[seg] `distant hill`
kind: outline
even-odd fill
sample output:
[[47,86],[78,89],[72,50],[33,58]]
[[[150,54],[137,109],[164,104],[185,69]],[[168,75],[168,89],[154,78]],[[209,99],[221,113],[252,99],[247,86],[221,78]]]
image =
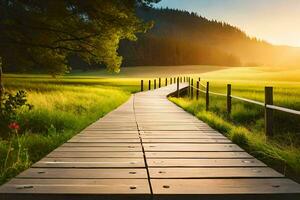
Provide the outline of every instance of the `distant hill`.
[[278,65],[285,66],[300,65],[300,48],[296,48],[285,46],[275,46],[263,41],[248,37],[244,32],[237,28],[226,23],[213,20],[209,20],[196,14],[178,10],[169,9],[140,8],[137,12],[140,17],[146,21],[155,21],[154,27],[145,34],[140,34],[137,42],[122,41],[120,45],[119,52],[124,58],[123,66],[156,65],[189,65],[204,64],[234,66],[255,66],[266,65],[271,66]]

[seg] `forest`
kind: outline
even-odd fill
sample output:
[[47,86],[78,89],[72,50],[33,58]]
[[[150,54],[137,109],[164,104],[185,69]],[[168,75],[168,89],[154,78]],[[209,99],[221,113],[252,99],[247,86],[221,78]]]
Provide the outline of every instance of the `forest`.
[[263,65],[272,66],[284,65],[292,66],[300,63],[300,49],[286,46],[275,46],[256,38],[252,38],[238,28],[226,23],[213,20],[209,20],[195,13],[167,8],[161,9],[145,7],[137,9],[138,16],[146,21],[154,21],[153,28],[149,30],[146,34],[139,34],[138,41],[134,42],[126,40],[122,40],[118,53],[124,57],[123,66],[162,65],[198,65],[202,64],[209,65],[238,66],[259,66]]

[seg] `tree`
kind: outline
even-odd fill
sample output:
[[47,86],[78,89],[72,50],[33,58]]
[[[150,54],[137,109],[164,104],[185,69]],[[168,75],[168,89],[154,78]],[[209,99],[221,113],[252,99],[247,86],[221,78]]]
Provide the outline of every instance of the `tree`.
[[2,74],[2,59],[0,56],[0,111],[1,109],[2,98],[4,91],[2,76],[3,72]]
[[3,59],[3,68],[15,67],[25,69],[37,69],[40,71],[45,71],[53,75],[66,72],[70,69],[67,62],[68,57],[76,55],[88,63],[105,64],[109,70],[118,72],[123,58],[117,54],[119,41],[123,39],[136,40],[135,34],[144,32],[151,27],[151,23],[145,23],[136,16],[135,11],[137,6],[145,5],[150,6],[160,0],[52,0],[0,0],[0,55]]

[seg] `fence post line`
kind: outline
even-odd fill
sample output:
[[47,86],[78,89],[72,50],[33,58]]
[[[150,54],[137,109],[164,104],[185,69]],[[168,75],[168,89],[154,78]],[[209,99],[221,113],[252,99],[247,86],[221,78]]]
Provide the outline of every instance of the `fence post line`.
[[154,89],[156,89],[156,79],[154,79]]
[[267,109],[267,105],[273,105],[273,87],[265,87],[265,133],[267,137],[269,137],[273,136],[273,110],[268,108]]
[[[200,77],[198,78],[199,84],[199,89],[201,89],[201,78]],[[199,91],[199,99],[201,94]]]
[[172,78],[170,78],[170,84],[172,84]]
[[185,78],[186,79],[184,75],[184,82],[186,81]]
[[180,96],[179,83],[179,76],[177,79],[177,98],[181,97]]
[[194,83],[193,79],[191,79],[191,99],[193,99],[193,95],[194,89],[193,87]]
[[176,77],[174,77],[174,83],[176,83]]
[[145,90],[144,89],[143,79],[142,81],[141,79],[141,91]]
[[227,84],[227,112],[229,116],[231,113],[232,104],[231,91],[231,84]]
[[201,82],[197,81],[197,85],[196,98],[198,101],[199,97],[199,91],[200,87],[199,89],[199,83]]
[[168,84],[168,78],[166,78],[165,81],[165,86],[169,85]]
[[188,97],[192,96],[191,95],[191,82],[189,78],[188,80],[189,85],[188,90]]
[[148,87],[149,90],[151,90],[151,80],[149,80]]
[[159,88],[161,88],[161,78],[159,78]]
[[209,82],[207,82],[206,89],[206,111],[210,110],[209,109]]

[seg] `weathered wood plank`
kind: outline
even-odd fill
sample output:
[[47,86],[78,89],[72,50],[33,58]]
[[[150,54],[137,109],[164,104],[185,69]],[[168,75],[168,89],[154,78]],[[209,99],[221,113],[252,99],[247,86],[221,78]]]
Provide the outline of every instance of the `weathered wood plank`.
[[271,178],[278,177],[276,178],[284,177],[283,175],[277,172],[276,171],[266,167],[258,167],[260,168],[254,167],[244,168],[240,167],[230,168],[219,168],[221,167],[216,168],[210,167],[212,168],[149,168],[150,177],[153,179],[154,178],[187,178],[191,179],[200,178]]
[[149,167],[261,167],[266,166],[265,164],[255,159],[147,159],[147,163]]
[[226,139],[197,139],[199,138],[193,139],[183,139],[185,138],[179,139],[181,138],[173,139],[175,138],[167,139],[148,139],[146,138],[142,140],[144,144],[145,143],[201,143],[205,144],[210,143],[218,143],[222,144],[227,143],[233,143],[230,140]]
[[221,135],[212,136],[210,135],[190,134],[183,135],[177,134],[150,134],[144,135],[146,134],[141,134],[141,137],[145,139],[181,139],[179,138],[184,139],[223,139],[227,138]]
[[69,152],[73,151],[74,152],[82,151],[83,152],[141,152],[142,150],[142,148],[141,147],[137,147],[131,146],[133,147],[129,147],[125,146],[127,147],[60,147],[55,150],[56,151],[61,152],[65,152],[65,151]]
[[96,138],[101,139],[138,139],[139,137],[139,135],[137,134],[78,134],[78,135],[74,137],[79,138],[85,138],[98,139]]
[[33,165],[32,167],[37,168],[117,168],[136,168],[145,167],[144,159],[140,158],[50,158],[46,157],[41,160]]
[[106,195],[115,194],[150,194],[149,185],[147,179],[122,179],[118,180],[114,179],[13,179],[7,184],[0,188],[0,193],[23,194],[29,193],[42,194],[108,194]]
[[139,143],[112,143],[104,142],[106,143],[98,142],[68,142],[64,144],[60,147],[125,147],[132,148],[141,147],[141,144]]
[[67,142],[70,143],[140,143],[140,139],[132,139],[122,138],[124,139],[117,138],[113,138],[109,139],[105,138],[104,139],[100,138],[81,138],[78,137],[71,139]]
[[47,155],[47,157],[52,158],[143,158],[143,153],[141,152],[79,152],[81,151],[77,152],[71,151],[72,152],[62,151],[54,151]]
[[143,144],[145,151],[208,151],[206,152],[213,151],[223,151],[221,152],[230,151],[243,151],[241,148],[234,144],[174,144],[170,143],[166,144],[161,144],[157,143],[157,144]]
[[146,158],[186,158],[203,159],[207,158],[206,159],[212,158],[217,159],[217,158],[222,159],[233,158],[231,159],[238,158],[242,159],[247,158],[253,158],[252,156],[245,152],[145,152]]
[[[246,194],[295,194],[295,196],[300,197],[300,188],[298,184],[288,179],[269,179],[264,179],[151,179],[151,182],[154,195],[177,194],[179,199],[179,195],[182,194],[196,195],[198,198],[202,195],[210,195],[219,194],[223,195]],[[180,198],[184,198],[183,196]]]
[[74,169],[54,168],[56,169],[50,168],[31,168],[18,175],[17,178],[45,179],[146,179],[148,178],[147,174],[146,169]]

